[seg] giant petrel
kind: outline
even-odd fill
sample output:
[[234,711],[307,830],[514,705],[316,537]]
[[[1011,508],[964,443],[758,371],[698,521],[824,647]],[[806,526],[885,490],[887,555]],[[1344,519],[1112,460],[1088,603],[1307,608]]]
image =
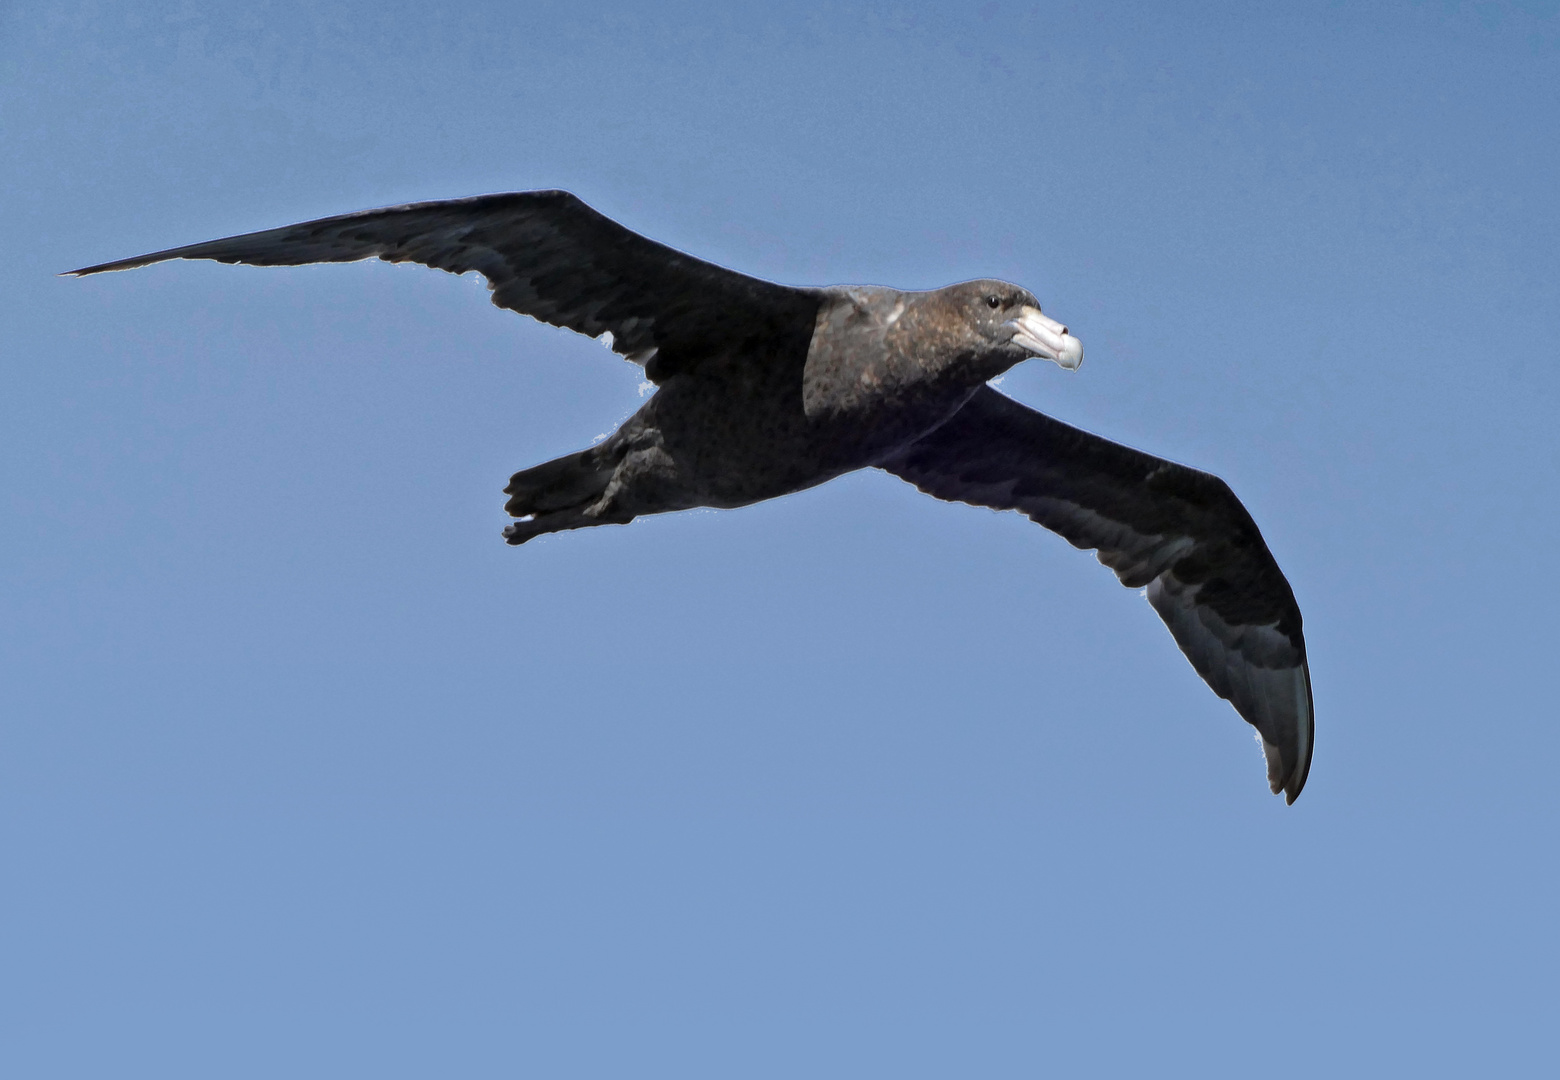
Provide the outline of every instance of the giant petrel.
[[987,382],[1031,356],[1078,368],[1083,348],[1025,289],[985,279],[920,293],[868,286],[800,288],[766,282],[690,257],[617,225],[565,191],[536,191],[396,206],[186,246],[72,271],[84,275],[182,258],[268,266],[380,259],[485,275],[496,305],[591,336],[609,336],[611,348],[643,367],[658,391],[608,439],[591,448],[518,472],[508,484],[506,541],[517,545],[543,533],[630,521],[640,515],[702,506],[734,508],[807,488],[865,466],[883,469],[942,499],[1022,512],[1079,548],[1091,549],[1129,587],[1142,589],[1200,676],[1258,730],[1271,789],[1292,803],[1305,785],[1312,753],[1313,711],[1301,616],[1292,592],[1246,509],[1219,478],[1117,444],[1051,419],[992,390]]

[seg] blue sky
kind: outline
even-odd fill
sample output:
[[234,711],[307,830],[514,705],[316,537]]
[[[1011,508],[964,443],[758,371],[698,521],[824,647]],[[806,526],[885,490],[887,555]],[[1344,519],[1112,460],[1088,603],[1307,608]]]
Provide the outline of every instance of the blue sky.
[[[536,1076],[1531,1075],[1552,1062],[1558,894],[1552,553],[1560,543],[1559,331],[1560,19],[1556,4],[1086,6],[995,4],[670,5],[16,4],[0,6],[0,215],[9,244],[0,295],[0,915],[0,1071],[25,1077]],[[641,373],[594,343],[493,308],[473,279],[377,264],[267,271],[187,262],[79,281],[53,275],[81,264],[375,205],[542,187],[565,187],[638,232],[779,282],[932,286],[989,275],[1025,284],[1087,344],[1079,373],[1030,363],[1001,389],[1070,423],[1222,475],[1244,499],[1289,577],[1305,614],[1319,725],[1311,782],[1294,808],[1268,796],[1250,730],[1197,679],[1145,602],[1087,556],[1021,518],[939,503],[878,472],[737,512],[693,511],[504,547],[500,490],[513,470],[583,447],[638,407]]]

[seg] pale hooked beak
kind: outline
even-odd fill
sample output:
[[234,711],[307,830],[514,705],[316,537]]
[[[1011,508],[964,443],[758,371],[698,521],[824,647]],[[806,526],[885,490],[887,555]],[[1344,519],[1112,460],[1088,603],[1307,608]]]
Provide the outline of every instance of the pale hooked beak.
[[1075,370],[1082,364],[1083,348],[1079,340],[1069,335],[1067,327],[1043,315],[1038,308],[1026,305],[1021,308],[1019,317],[1002,324],[1014,330],[1012,341],[1036,356],[1050,360],[1067,370]]

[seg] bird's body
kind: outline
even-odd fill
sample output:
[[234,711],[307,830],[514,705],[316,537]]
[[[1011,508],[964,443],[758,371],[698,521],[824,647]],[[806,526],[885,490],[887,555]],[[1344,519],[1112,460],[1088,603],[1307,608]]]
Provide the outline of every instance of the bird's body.
[[1304,785],[1313,748],[1311,694],[1299,606],[1250,517],[1222,480],[1081,432],[1005,398],[986,383],[1031,356],[1076,369],[1083,349],[1024,289],[987,279],[920,293],[867,286],[797,288],[761,281],[687,256],[625,229],[563,192],[526,192],[366,211],[75,270],[80,275],[185,257],[274,266],[376,257],[486,275],[498,305],[594,336],[609,334],[612,348],[644,366],[658,391],[610,437],[593,447],[516,473],[507,487],[511,545],[551,532],[630,521],[637,516],[700,506],[734,508],[808,488],[855,469],[878,466],[943,499],[1023,512],[1080,547],[1091,548],[1128,585],[1143,589],[1200,675],[1259,731],[1271,787],[1292,802]]
[[[951,418],[984,383],[1026,357],[965,328],[963,312],[1013,293],[1013,285],[982,280],[932,292],[908,293],[878,288],[798,289],[795,321],[676,370],[641,409],[604,442],[581,453],[516,474],[509,488],[508,513],[523,519],[505,530],[511,544],[542,533],[609,522],[620,523],[644,514],[695,507],[734,508],[802,490],[854,470],[880,464]],[[1010,313],[1006,303],[988,318],[998,324]]]

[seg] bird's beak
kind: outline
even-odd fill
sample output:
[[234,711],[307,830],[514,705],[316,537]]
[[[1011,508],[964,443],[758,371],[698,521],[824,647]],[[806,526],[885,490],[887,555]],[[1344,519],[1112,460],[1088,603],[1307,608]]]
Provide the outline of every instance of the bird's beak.
[[1050,360],[1067,370],[1075,370],[1082,364],[1083,348],[1078,339],[1070,336],[1067,327],[1043,315],[1038,308],[1026,305],[1021,308],[1018,317],[1007,322],[1004,327],[1013,329],[1012,341],[1036,356]]

